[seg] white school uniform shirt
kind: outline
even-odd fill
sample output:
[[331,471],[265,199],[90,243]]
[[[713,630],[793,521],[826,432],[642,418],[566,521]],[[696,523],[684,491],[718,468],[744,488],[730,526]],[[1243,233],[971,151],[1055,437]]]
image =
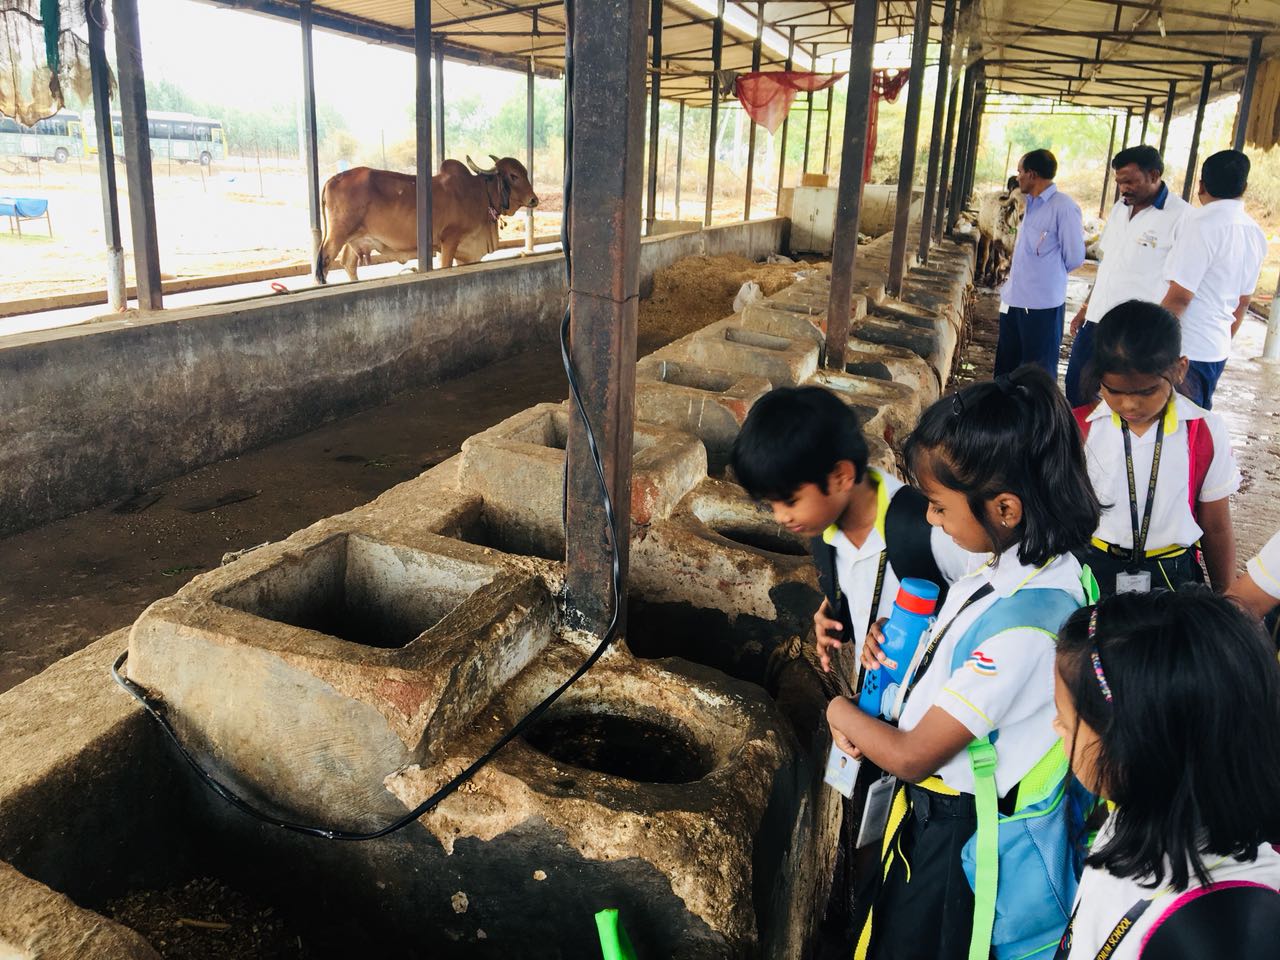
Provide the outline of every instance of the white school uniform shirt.
[[[856,547],[836,526],[826,539],[836,550],[836,572],[839,585],[849,604],[851,619],[860,650],[873,619],[871,607],[881,554],[886,550],[885,520],[890,501],[894,494],[905,485],[893,475],[868,467],[868,475],[877,488],[877,512],[875,525],[860,547]],[[980,565],[985,558],[962,549],[938,527],[934,527],[931,536],[932,553],[940,571],[949,584],[955,582]],[[901,581],[891,565],[886,563],[885,576],[880,599],[874,619],[890,616]]]
[[[1190,547],[1204,534],[1191,511],[1188,492],[1190,468],[1186,423],[1193,419],[1203,419],[1213,441],[1213,458],[1208,467],[1198,500],[1209,503],[1237,493],[1242,480],[1231,446],[1229,431],[1223,418],[1175,392],[1165,416],[1165,433],[1146,549],[1151,551],[1173,546]],[[1095,539],[1126,549],[1133,547],[1128,480],[1120,419],[1103,400],[1088,417],[1091,425],[1085,447],[1089,477],[1103,508]],[[1139,524],[1145,507],[1152,466],[1157,430],[1154,424],[1141,436],[1131,433]]]
[[1230,328],[1240,297],[1254,293],[1261,266],[1267,252],[1266,234],[1247,214],[1241,199],[1219,199],[1191,212],[1180,225],[1177,237],[1165,265],[1165,279],[1176,283],[1195,294],[1181,317],[1183,354],[1193,361],[1214,362],[1228,359],[1231,340]]
[[[934,626],[936,632],[951,623],[929,667],[905,704],[899,725],[902,730],[914,729],[933,706],[940,707],[966,727],[976,740],[998,729],[996,783],[998,794],[1004,796],[1041,760],[1058,739],[1053,730],[1055,635],[1037,626],[1015,627],[981,640],[977,652],[982,654],[981,669],[971,667],[974,657],[953,672],[950,667],[957,644],[976,620],[1000,601],[1022,590],[1055,589],[1065,590],[1082,605],[1085,599],[1079,562],[1070,554],[1063,555],[1038,568],[1019,561],[1016,545],[974,573],[953,585]],[[972,795],[975,787],[967,751],[963,749],[936,773],[951,788]],[[957,615],[965,601],[989,582],[994,590]],[[928,643],[921,643],[918,652],[922,653]]]
[[[1086,867],[1077,894],[1076,916],[1072,928],[1072,947],[1067,960],[1094,960],[1115,927],[1132,907],[1141,900],[1154,898],[1152,904],[1137,920],[1110,956],[1110,960],[1138,960],[1145,940],[1161,917],[1181,895],[1166,886],[1157,888],[1141,885],[1140,880],[1115,877],[1102,868]],[[1256,861],[1247,863],[1210,854],[1203,860],[1213,882],[1244,881],[1262,884],[1280,891],[1280,856],[1269,844],[1259,846]],[[1093,848],[1098,848],[1110,834],[1111,821],[1100,831]],[[1201,887],[1192,874],[1188,891]]]
[[1122,200],[1114,205],[1107,219],[1099,244],[1102,254],[1085,316],[1086,322],[1097,323],[1114,306],[1131,299],[1161,303],[1169,286],[1164,274],[1166,260],[1172,248],[1179,225],[1192,208],[1187,202],[1170,191],[1167,184],[1163,183],[1153,203],[1131,217],[1129,206]]
[[1247,572],[1255,584],[1270,596],[1280,602],[1280,532],[1277,532],[1261,550],[1258,555],[1248,561]]

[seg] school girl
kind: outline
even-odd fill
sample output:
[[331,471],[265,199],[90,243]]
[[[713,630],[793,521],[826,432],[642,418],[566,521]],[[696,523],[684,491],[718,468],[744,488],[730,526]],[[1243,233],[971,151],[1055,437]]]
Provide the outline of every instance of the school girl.
[[[832,701],[827,714],[834,741],[847,752],[864,755],[901,782],[894,790],[882,842],[882,881],[858,941],[858,958],[1049,958],[1065,925],[1076,876],[1068,849],[1066,765],[1053,730],[1053,642],[1058,627],[1086,598],[1074,549],[1081,548],[1097,525],[1099,507],[1088,480],[1080,441],[1067,404],[1048,374],[1029,364],[994,382],[971,386],[930,406],[905,444],[908,469],[929,502],[929,518],[966,550],[989,554],[988,564],[953,585],[933,627],[917,651],[900,699],[897,726],[862,712],[845,697]],[[863,648],[864,666],[889,665],[873,631]]]
[[1213,587],[1224,591],[1235,577],[1236,552],[1228,499],[1242,483],[1223,418],[1203,409],[1176,391],[1187,371],[1178,319],[1159,305],[1133,299],[1111,309],[1097,325],[1092,372],[1100,401],[1074,411],[1084,437],[1090,478],[1104,507],[1100,524],[1083,559],[1097,578],[1102,596],[1203,581],[1198,551],[1202,550]]
[[1077,779],[1111,803],[1113,811],[1091,847],[1069,928],[1056,954],[1062,960],[1188,960],[1273,958],[1280,950],[1280,857],[1270,845],[1280,840],[1280,737],[1280,666],[1257,622],[1235,604],[1200,586],[1177,591],[1119,595],[1073,615],[1060,633],[1056,665],[1057,728]]

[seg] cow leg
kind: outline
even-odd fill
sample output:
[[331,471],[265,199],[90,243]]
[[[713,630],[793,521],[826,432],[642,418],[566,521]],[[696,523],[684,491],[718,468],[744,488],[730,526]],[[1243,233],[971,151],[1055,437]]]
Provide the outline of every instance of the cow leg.
[[358,280],[358,274],[357,269],[362,259],[360,254],[353,248],[351,244],[345,244],[339,256],[339,261],[346,272],[350,280],[354,282]]

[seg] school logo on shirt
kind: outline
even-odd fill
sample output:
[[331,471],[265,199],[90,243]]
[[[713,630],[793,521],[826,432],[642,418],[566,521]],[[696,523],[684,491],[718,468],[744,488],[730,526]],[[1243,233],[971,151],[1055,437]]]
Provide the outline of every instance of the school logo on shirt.
[[995,676],[998,671],[994,660],[985,655],[980,651],[975,651],[966,661],[965,666],[981,676]]

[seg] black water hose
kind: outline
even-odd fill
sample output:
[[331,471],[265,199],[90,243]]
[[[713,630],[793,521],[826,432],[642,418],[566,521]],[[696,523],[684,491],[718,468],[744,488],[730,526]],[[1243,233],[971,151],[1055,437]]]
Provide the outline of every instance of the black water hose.
[[[566,305],[560,329],[560,349],[574,410],[582,422],[610,535],[611,565],[611,618],[598,644],[582,664],[569,677],[511,727],[489,749],[412,810],[387,825],[373,832],[356,832],[302,824],[276,816],[253,805],[206,770],[181,741],[165,713],[164,703],[120,672],[129,657],[126,649],[111,667],[112,676],[160,726],[187,763],[214,792],[242,812],[269,825],[328,840],[365,841],[384,837],[419,819],[460,788],[512,741],[538,721],[549,708],[601,658],[616,636],[622,595],[621,562],[617,519],[605,477],[600,451],[582,400],[578,377],[570,354],[570,307]],[[574,67],[572,55],[574,0],[566,0],[565,97],[565,159],[561,233],[567,286],[572,291],[572,275],[569,215],[572,193],[573,120],[572,103]]]

